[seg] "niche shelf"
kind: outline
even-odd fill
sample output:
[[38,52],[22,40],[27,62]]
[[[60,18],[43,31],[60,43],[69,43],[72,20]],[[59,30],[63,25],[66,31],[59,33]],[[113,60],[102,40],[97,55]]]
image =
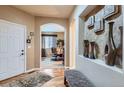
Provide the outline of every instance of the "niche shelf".
[[87,58],[82,55],[78,55],[78,56],[87,62],[91,62],[98,65],[102,66],[108,69],[112,69],[110,70],[115,71],[119,73],[123,74],[123,69],[121,69],[115,66],[109,66],[105,64],[105,61],[98,59],[91,59]]
[[98,12],[102,9],[104,8],[104,6],[94,5],[95,6],[90,5],[92,6],[87,6],[87,8],[83,11],[79,17],[79,32],[78,33],[79,37],[77,38],[79,39],[78,43],[79,41],[78,46],[78,58],[79,56],[82,60],[82,61],[86,62],[85,61],[89,63],[90,64],[91,63],[95,64],[99,66],[101,66],[107,69],[109,69],[113,71],[117,72],[121,74],[124,74],[124,64],[122,68],[119,68],[115,66],[110,66],[106,64],[106,62],[101,59],[93,59],[87,58],[83,56],[83,50],[84,52],[83,47],[83,40],[84,40],[87,38],[85,37],[86,33],[85,26],[87,26],[85,23],[85,22],[89,17],[89,16],[93,15]]

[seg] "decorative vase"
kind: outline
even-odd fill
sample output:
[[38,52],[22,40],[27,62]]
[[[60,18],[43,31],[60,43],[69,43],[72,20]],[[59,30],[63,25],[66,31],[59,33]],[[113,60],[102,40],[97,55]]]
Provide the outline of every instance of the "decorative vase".
[[121,35],[120,40],[120,44],[118,48],[116,50],[117,52],[115,61],[115,65],[120,68],[122,68],[122,53],[123,41],[123,26],[121,26],[119,27],[120,33],[120,37]]
[[98,58],[99,53],[100,53],[99,49],[99,45],[95,42],[95,52],[94,50],[95,54],[95,58]]
[[90,56],[91,59],[95,59],[95,52],[94,54],[95,48],[95,42],[90,42],[91,47]]
[[84,56],[88,58],[89,58],[89,41],[88,40],[84,40]]
[[[115,48],[116,50],[115,44],[113,38],[113,26],[114,22],[110,22],[108,23],[109,25],[109,37],[108,46],[109,50],[107,55],[106,58],[106,64],[111,65],[109,66],[114,66],[115,64],[115,60],[116,52]],[[113,49],[113,47],[114,47],[114,48]]]

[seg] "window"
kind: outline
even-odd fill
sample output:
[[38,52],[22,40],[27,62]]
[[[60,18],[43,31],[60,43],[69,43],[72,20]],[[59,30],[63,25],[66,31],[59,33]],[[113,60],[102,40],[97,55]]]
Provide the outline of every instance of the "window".
[[56,39],[57,35],[42,35],[42,47],[46,49],[47,48],[54,48],[58,45],[56,45],[57,41]]

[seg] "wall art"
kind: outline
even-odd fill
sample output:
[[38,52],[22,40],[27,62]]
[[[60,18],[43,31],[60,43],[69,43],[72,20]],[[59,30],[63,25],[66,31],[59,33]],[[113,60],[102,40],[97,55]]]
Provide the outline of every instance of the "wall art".
[[104,31],[104,25],[105,27],[104,19],[99,19],[101,20],[96,20],[95,23],[94,32],[98,35],[102,34]]
[[113,16],[114,15],[118,14],[119,12],[119,5],[105,5],[104,10],[104,19],[107,19]]
[[91,16],[90,18],[89,16],[88,23],[88,29],[92,29],[94,26],[95,20],[95,16]]

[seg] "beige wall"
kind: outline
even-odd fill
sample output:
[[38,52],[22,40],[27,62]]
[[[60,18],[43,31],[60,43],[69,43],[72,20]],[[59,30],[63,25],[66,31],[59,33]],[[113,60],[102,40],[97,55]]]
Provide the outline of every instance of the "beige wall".
[[56,33],[57,35],[57,40],[60,39],[64,40],[64,32],[60,32]]
[[15,8],[11,6],[2,6],[1,4],[0,9],[0,19],[6,20],[12,22],[19,24],[25,25],[27,28],[27,34],[29,34],[29,32],[34,32],[35,30],[35,35],[32,40],[31,47],[32,48],[27,48],[27,70],[37,67],[40,67],[40,52],[41,54],[40,47],[40,26],[48,23],[55,23],[59,24],[67,29],[65,34],[66,42],[66,49],[67,51],[65,56],[66,60],[66,66],[68,66],[69,60],[69,36],[68,29],[69,31],[68,26],[68,19],[64,19],[54,18],[35,17],[25,12]]
[[35,57],[36,67],[39,67],[40,66],[40,62],[41,56],[40,58],[41,53],[40,49],[41,51],[40,46],[40,33],[41,35],[40,30],[40,26],[41,26],[48,23],[54,23],[58,24],[62,26],[66,29],[67,29],[65,32],[66,43],[65,41],[66,45],[66,47],[65,45],[66,49],[65,51],[66,51],[65,57],[66,61],[65,59],[66,63],[66,66],[70,65],[68,64],[69,62],[69,40],[68,25],[68,20],[66,19],[53,18],[43,17],[35,17],[35,28],[36,26],[35,30],[36,30],[35,36],[36,34],[35,39]]
[[[34,32],[34,17],[24,12],[10,6],[2,6],[1,4],[0,9],[0,19],[1,19],[12,22],[19,24],[25,25],[27,28],[27,32]],[[29,50],[27,47],[27,70],[32,69],[30,68],[34,68],[34,37],[32,40],[31,46],[32,46]]]

